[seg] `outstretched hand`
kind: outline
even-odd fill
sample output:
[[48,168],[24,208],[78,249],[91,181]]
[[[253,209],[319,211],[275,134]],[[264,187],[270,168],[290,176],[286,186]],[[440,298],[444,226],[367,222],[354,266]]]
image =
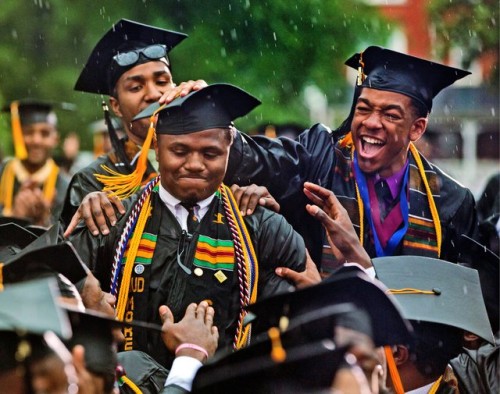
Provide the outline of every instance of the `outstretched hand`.
[[275,273],[282,278],[288,279],[293,282],[298,289],[302,289],[305,287],[311,286],[321,282],[321,276],[316,265],[309,255],[309,253],[306,249],[306,269],[301,272],[294,271],[293,269],[286,267],[279,267],[275,269]]
[[170,88],[165,91],[159,100],[159,104],[168,104],[176,98],[185,96],[193,91],[197,91],[207,86],[207,83],[203,80],[192,80],[180,83],[179,85],[174,85]]
[[260,205],[276,212],[279,212],[280,208],[279,203],[275,200],[266,187],[253,184],[246,186],[239,186],[233,183],[231,189],[239,208],[243,216],[253,214],[254,211],[257,205]]
[[304,192],[314,205],[309,204],[305,207],[309,214],[319,220],[325,228],[328,240],[334,254],[338,261],[344,263],[357,263],[367,269],[372,266],[370,257],[361,244],[357,234],[354,229],[352,222],[345,208],[342,206],[333,192],[313,183],[307,182],[304,185]]
[[[217,348],[219,336],[217,327],[213,325],[215,311],[205,300],[198,304],[192,303],[187,308],[184,317],[177,323],[174,322],[174,318],[172,312],[167,306],[163,305],[159,307],[159,313],[163,324],[162,329],[162,338],[165,345],[170,352],[175,353],[175,350],[182,344],[192,344],[205,349],[210,357],[214,354]],[[206,361],[204,353],[188,348],[184,348],[176,354],[179,356],[189,356],[197,359],[201,361]]]
[[104,235],[110,234],[108,224],[112,226],[116,225],[117,219],[114,206],[120,214],[125,214],[125,208],[119,198],[113,195],[109,195],[104,192],[96,191],[88,194],[84,197],[77,211],[72,218],[64,233],[64,237],[68,237],[78,225],[80,221],[84,220],[87,227],[92,234],[92,235],[96,236],[100,233]]

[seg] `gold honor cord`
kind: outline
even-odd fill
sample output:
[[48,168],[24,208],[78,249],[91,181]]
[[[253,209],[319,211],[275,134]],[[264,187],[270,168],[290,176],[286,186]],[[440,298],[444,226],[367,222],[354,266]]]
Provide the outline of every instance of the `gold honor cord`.
[[[441,254],[442,238],[442,230],[438,211],[428,182],[420,155],[413,143],[410,141],[410,150],[415,160],[420,175],[424,184],[436,234],[438,258]],[[364,208],[362,200],[360,197],[359,190],[356,182],[355,181],[356,192],[356,196],[358,203],[358,207],[360,219],[360,239],[361,245],[363,245],[364,233]],[[343,148],[351,146],[351,160],[354,158],[354,146],[352,136],[352,132],[348,132],[339,142],[339,146]]]

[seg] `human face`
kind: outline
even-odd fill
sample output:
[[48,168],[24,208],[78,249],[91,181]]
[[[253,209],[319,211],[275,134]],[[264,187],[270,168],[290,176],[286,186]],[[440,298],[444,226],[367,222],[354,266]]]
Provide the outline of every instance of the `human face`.
[[357,101],[351,126],[351,130],[360,168],[364,173],[371,174],[378,173],[383,177],[387,177],[395,173],[405,165],[410,142],[418,140],[425,130],[427,123],[427,118],[416,118],[409,97],[402,94],[368,88],[363,89]]
[[163,61],[152,61],[146,63],[140,64],[134,67],[122,74],[115,85],[116,97],[110,97],[110,105],[117,116],[121,118],[129,138],[137,144],[142,145],[146,136],[149,124],[149,119],[134,122],[132,127],[131,123],[133,118],[141,111],[151,104],[158,101],[167,88],[173,87],[172,76],[168,67]]
[[25,162],[26,167],[31,171],[35,171],[42,167],[47,161],[51,157],[53,149],[57,146],[58,140],[58,133],[55,126],[50,123],[40,122],[26,125],[22,127],[23,136],[28,156]]
[[225,175],[230,147],[232,141],[228,134],[228,130],[218,128],[182,135],[158,135],[157,152],[162,186],[175,197],[186,203],[195,203],[209,197],[218,189]]

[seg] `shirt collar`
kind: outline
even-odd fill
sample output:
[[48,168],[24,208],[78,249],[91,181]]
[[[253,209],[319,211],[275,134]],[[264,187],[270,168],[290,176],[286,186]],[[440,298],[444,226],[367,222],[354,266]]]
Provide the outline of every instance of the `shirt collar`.
[[404,175],[409,164],[409,160],[407,160],[404,166],[398,171],[394,174],[386,178],[381,177],[377,172],[374,177],[374,184],[382,180],[385,180],[390,189],[393,200],[397,197],[401,189],[401,186],[403,181]]
[[[159,190],[159,194],[160,198],[171,210],[175,210],[176,206],[182,202],[175,197],[164,188],[160,182]],[[198,208],[200,211],[204,211],[210,204],[215,196],[215,193],[203,200],[197,202]]]

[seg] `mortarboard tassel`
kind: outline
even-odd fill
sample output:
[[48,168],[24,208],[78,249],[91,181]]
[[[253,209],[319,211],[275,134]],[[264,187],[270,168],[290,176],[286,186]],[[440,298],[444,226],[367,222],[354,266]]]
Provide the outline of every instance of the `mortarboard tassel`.
[[19,101],[13,101],[10,106],[11,120],[11,125],[13,138],[13,142],[15,151],[15,157],[21,160],[25,160],[27,157],[27,152],[22,132],[21,123],[19,112]]
[[123,145],[120,140],[111,119],[110,113],[107,105],[103,100],[102,105],[104,116],[105,121],[113,148],[116,153],[117,157],[130,169],[130,164]]
[[143,177],[147,167],[148,154],[152,141],[155,136],[155,130],[157,118],[157,113],[165,107],[165,104],[156,110],[151,117],[148,132],[140,153],[135,170],[131,173],[125,175],[113,170],[107,166],[103,165],[101,167],[111,175],[94,174],[95,178],[99,181],[104,184],[102,191],[111,193],[121,199],[127,198],[137,192],[141,186]]

